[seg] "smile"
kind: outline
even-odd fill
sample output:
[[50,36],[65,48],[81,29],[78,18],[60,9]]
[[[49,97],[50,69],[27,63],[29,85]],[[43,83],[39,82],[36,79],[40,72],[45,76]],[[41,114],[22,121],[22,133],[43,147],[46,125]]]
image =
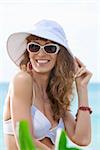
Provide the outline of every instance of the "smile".
[[49,62],[51,60],[37,60],[35,61],[39,64],[45,64]]

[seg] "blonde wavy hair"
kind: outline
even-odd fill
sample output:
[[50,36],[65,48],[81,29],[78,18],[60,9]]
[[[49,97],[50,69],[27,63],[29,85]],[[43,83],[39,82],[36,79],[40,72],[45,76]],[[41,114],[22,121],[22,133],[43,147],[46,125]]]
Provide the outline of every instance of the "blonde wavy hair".
[[[48,84],[46,91],[49,99],[50,99],[50,102],[51,108],[53,112],[53,119],[57,121],[62,117],[62,119],[65,115],[66,110],[68,110],[72,99],[73,97],[73,85],[75,70],[74,59],[72,55],[62,46],[60,44],[60,49],[61,49],[57,55],[57,59],[56,63],[54,67],[51,71]],[[27,63],[30,61],[28,51],[26,50],[24,54],[24,59],[21,61],[20,66],[20,67],[24,65],[25,66],[27,67]],[[31,35],[26,38],[27,42],[28,43],[33,40],[38,39],[40,38],[32,35]],[[46,40],[45,38],[44,40]]]

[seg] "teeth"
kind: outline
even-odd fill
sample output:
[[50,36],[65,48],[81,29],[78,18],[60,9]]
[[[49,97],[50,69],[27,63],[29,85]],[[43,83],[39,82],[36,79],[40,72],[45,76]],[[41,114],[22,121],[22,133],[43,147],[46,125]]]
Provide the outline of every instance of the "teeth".
[[37,60],[38,63],[47,63],[49,61],[47,60]]

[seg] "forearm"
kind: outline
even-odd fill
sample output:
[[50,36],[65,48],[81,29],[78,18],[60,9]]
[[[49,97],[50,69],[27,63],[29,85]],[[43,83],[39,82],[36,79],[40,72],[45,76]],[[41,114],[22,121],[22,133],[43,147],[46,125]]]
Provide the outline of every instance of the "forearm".
[[[89,111],[85,111],[79,110],[78,112],[76,125],[75,127],[75,131],[74,138],[78,140],[76,141],[82,141],[83,143],[84,146],[86,142],[88,144],[90,142],[91,136],[91,122],[90,115]],[[88,96],[87,87],[83,87],[79,89],[77,89],[78,91],[77,90],[78,94],[78,107],[83,106],[89,106],[88,101]]]
[[88,99],[88,90],[86,86],[84,87],[80,87],[80,89],[77,89],[78,97],[78,107],[83,106],[89,106]]

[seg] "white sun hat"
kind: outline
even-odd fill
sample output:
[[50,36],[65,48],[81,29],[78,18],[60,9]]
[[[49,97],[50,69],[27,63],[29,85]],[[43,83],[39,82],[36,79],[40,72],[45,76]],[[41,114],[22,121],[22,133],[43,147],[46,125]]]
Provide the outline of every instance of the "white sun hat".
[[26,50],[27,44],[26,38],[31,34],[32,35],[53,41],[63,46],[67,49],[72,56],[72,54],[70,50],[69,51],[68,43],[65,33],[63,29],[57,22],[50,20],[42,20],[33,25],[32,31],[24,32],[20,32],[14,33],[10,35],[7,41],[7,48],[8,54],[9,56],[16,65],[19,66],[20,63],[23,58],[23,55]]

